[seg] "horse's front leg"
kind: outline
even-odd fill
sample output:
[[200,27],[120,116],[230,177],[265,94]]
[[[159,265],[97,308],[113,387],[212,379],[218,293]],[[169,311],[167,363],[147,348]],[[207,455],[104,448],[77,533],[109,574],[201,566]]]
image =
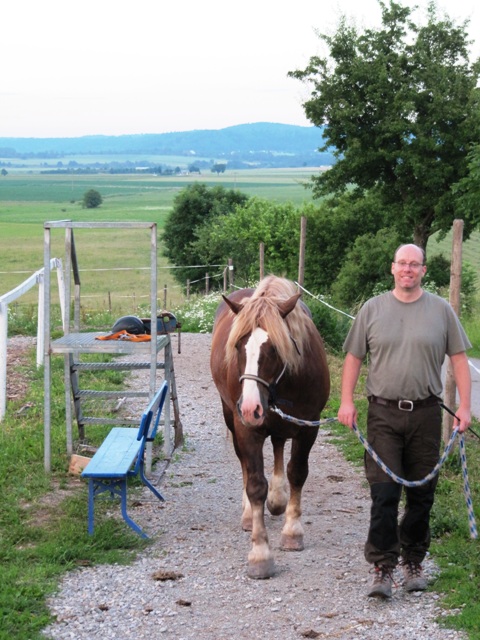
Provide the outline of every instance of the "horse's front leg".
[[269,544],[267,531],[265,525],[264,510],[264,506],[268,490],[268,484],[263,473],[263,458],[261,464],[262,469],[258,468],[254,470],[247,464],[247,469],[248,475],[247,480],[246,491],[251,508],[252,520],[252,533],[251,535],[252,547],[248,555],[248,576],[255,579],[264,579],[272,577],[275,571],[274,559]]
[[280,542],[280,548],[287,551],[302,551],[304,548],[304,531],[301,519],[302,512],[301,505],[301,488],[296,487],[292,487],[289,501],[286,510],[286,517],[284,526],[282,530]]
[[280,515],[284,513],[287,505],[288,500],[287,481],[284,466],[284,455],[285,439],[271,436],[274,455],[274,466],[272,475],[270,479],[267,500],[267,507],[272,515]]
[[248,476],[246,466],[241,459],[242,475],[243,482],[242,503],[242,509],[241,526],[244,531],[252,531],[253,523],[252,508],[248,497],[246,488]]
[[285,524],[282,530],[280,545],[283,550],[292,551],[300,551],[304,549],[304,529],[301,521],[302,509],[301,505],[302,491],[303,487],[308,476],[309,469],[308,464],[309,453],[315,441],[316,433],[307,438],[297,439],[292,440],[292,452],[290,460],[287,466],[287,474],[290,487],[290,498],[286,510]]

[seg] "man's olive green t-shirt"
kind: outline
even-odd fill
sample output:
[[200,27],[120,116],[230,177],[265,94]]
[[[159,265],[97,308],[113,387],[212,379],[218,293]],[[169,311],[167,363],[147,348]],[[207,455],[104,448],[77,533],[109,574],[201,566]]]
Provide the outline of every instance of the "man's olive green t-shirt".
[[362,360],[369,354],[368,373],[366,388],[367,394],[394,400],[400,399],[419,400],[433,395],[441,397],[443,389],[441,371],[445,357],[466,351],[471,345],[455,313],[449,303],[439,296],[423,291],[419,299],[410,303],[400,302],[391,291],[366,301],[360,310],[344,343],[343,350]]

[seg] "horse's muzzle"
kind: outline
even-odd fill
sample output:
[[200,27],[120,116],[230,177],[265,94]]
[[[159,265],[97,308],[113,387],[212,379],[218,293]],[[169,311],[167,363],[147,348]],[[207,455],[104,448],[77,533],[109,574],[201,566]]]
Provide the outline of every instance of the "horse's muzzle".
[[261,402],[254,405],[249,405],[249,403],[244,401],[243,395],[241,395],[237,403],[237,412],[243,424],[248,427],[258,427],[262,426],[266,417],[267,413],[266,409]]

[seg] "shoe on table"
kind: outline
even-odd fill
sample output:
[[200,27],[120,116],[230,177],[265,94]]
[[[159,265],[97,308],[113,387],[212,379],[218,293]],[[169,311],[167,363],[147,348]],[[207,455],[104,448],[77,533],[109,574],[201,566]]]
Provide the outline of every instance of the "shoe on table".
[[401,564],[404,577],[404,587],[406,591],[422,591],[427,589],[427,581],[424,575],[422,567],[420,563],[413,561],[409,561],[403,560]]
[[374,577],[369,591],[367,595],[370,597],[389,598],[392,596],[392,588],[393,580],[392,573],[393,569],[384,565],[375,565],[373,571]]

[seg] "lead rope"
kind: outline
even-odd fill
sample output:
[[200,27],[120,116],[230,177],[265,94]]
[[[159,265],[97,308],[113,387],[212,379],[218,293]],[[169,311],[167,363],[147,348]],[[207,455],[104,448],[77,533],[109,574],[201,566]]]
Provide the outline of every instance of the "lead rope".
[[[439,461],[431,472],[422,480],[410,481],[401,478],[390,470],[380,458],[365,439],[355,424],[353,424],[353,431],[362,445],[372,458],[383,471],[397,483],[407,487],[418,487],[424,485],[437,475],[448,456],[453,446],[456,436],[460,435],[459,445],[463,479],[463,486],[465,499],[467,508],[470,533],[471,539],[478,539],[478,533],[474,513],[468,476],[464,437],[457,429],[454,429],[451,436]],[[337,421],[336,417],[315,421],[308,421],[295,418],[284,413],[277,406],[271,406],[270,409],[279,415],[284,419],[300,426],[322,426],[329,423]],[[452,413],[444,404],[440,405],[450,413]]]

